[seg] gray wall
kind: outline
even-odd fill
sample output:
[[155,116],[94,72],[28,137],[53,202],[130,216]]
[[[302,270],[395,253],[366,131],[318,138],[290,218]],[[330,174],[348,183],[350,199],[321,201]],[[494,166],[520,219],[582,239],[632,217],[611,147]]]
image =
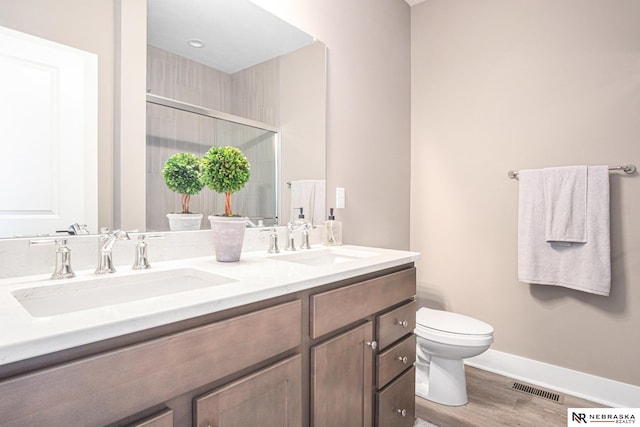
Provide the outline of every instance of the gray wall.
[[640,2],[633,0],[532,0],[528,1],[496,0],[430,0],[412,8],[412,166],[411,248],[424,254],[417,266],[421,303],[471,315],[492,324],[496,330],[493,349],[640,386],[640,341],[637,334],[640,329],[640,175],[611,174],[612,288],[609,298],[557,287],[524,284],[517,281],[517,215],[518,181],[507,178],[507,170],[578,164],[640,163]]

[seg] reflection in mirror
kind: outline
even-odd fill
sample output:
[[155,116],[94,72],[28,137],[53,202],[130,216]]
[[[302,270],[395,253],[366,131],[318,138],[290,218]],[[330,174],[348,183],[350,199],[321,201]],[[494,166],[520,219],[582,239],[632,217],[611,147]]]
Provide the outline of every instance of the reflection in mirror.
[[[281,224],[286,223],[291,215],[290,191],[286,183],[298,180],[325,180],[326,50],[324,45],[246,0],[148,0],[148,88],[152,93],[259,121],[278,129],[280,146],[279,177],[275,191],[269,193],[278,195],[276,209]],[[71,202],[59,202],[59,209],[91,207],[93,220],[71,216],[75,219],[40,229],[27,227],[19,231],[9,228],[0,233],[0,237],[19,235],[52,234],[75,223],[88,224],[90,232],[96,233],[98,226],[118,226],[125,229],[140,229],[146,215],[139,206],[131,207],[131,199],[138,200],[146,198],[137,186],[125,195],[120,192],[120,176],[124,177],[125,188],[129,176],[126,172],[135,170],[148,170],[138,153],[144,148],[144,141],[129,124],[120,128],[118,139],[125,142],[131,155],[124,164],[115,155],[116,182],[106,183],[111,173],[99,176],[95,163],[84,169],[85,176],[72,179],[76,183],[85,184],[85,190],[75,189],[56,192],[71,197]],[[57,168],[52,168],[48,183],[60,182],[62,172],[80,171],[81,167],[75,163],[83,149],[86,155],[95,158],[101,153],[101,171],[109,170],[114,147],[111,131],[98,135],[97,126],[98,103],[101,109],[101,129],[113,129],[109,109],[113,107],[113,76],[103,72],[99,75],[101,91],[85,101],[85,118],[92,118],[86,130],[94,133],[91,144],[75,148],[67,145],[69,138],[58,138],[61,157],[66,160]],[[113,35],[101,32],[77,43],[98,54],[98,64],[111,64],[116,56],[126,58],[121,65],[123,81],[131,82],[137,94],[145,91],[136,78],[138,62],[129,60],[129,53],[140,51],[141,38],[135,30],[144,25],[132,11],[135,2],[122,2],[122,17],[128,23],[119,29],[123,44],[134,47],[124,56],[113,43]],[[232,57],[252,57],[244,51],[271,54],[226,72],[224,66],[205,65],[206,60],[189,58],[187,53],[175,51],[153,39],[155,31],[178,37],[179,44],[192,52],[209,53],[208,49],[227,52]],[[78,36],[75,27],[69,34],[57,25],[52,25],[50,38],[75,40]],[[2,210],[32,210],[33,206],[12,206],[9,202],[14,199],[5,195]],[[13,2],[11,8],[25,16],[29,15],[29,7],[23,2]],[[205,44],[204,48],[192,48],[187,45],[188,38],[200,37]],[[28,127],[30,131],[43,130],[43,122],[32,115],[27,122],[39,125]],[[232,30],[228,33],[221,32],[210,39],[201,29]],[[77,11],[64,11],[65,4],[59,6],[60,15],[71,18]],[[21,101],[24,105],[40,105],[17,96],[4,99]],[[29,181],[35,176],[30,172],[24,183],[45,183],[43,179]],[[185,24],[184,15],[190,13],[199,20]],[[127,104],[135,114],[144,107],[140,104]],[[40,20],[26,20],[28,26],[41,26]],[[148,188],[146,192],[149,199],[153,199],[156,189]],[[283,29],[284,38],[276,37],[276,27]],[[265,43],[276,40],[277,52]],[[119,119],[139,121],[126,113]],[[98,222],[96,210],[99,204],[103,218]],[[232,11],[240,12],[233,18],[223,14]],[[248,41],[247,36],[257,35],[258,40]],[[225,16],[222,23],[216,22],[216,16]],[[174,26],[167,31],[160,23]],[[78,120],[81,115],[63,115]],[[259,69],[271,70],[271,74],[261,73]],[[116,115],[120,114],[120,106],[115,105]],[[15,19],[3,16],[5,23]],[[259,162],[253,166],[253,175],[259,166]],[[207,78],[213,85],[202,85]],[[101,179],[100,193],[95,189]],[[297,41],[293,48],[289,41]],[[191,33],[187,37],[181,31]]]
[[94,54],[0,26],[0,118],[0,133],[2,137],[2,154],[6,160],[0,170],[0,177],[3,187],[0,203],[0,237],[55,235],[57,230],[69,230],[72,224],[80,223],[97,232],[97,58]]
[[[277,164],[279,156],[277,132],[255,123],[249,125],[213,117],[217,112],[158,97],[148,96],[147,111],[147,230],[167,230],[166,213],[179,213],[181,209],[181,197],[168,189],[163,179],[162,170],[167,159],[177,152],[186,152],[195,154],[200,158],[213,146],[233,146],[239,148],[247,158],[251,166],[251,178],[243,189],[233,194],[233,205],[234,213],[249,217],[253,224],[270,225],[277,225],[277,187],[278,173]],[[198,195],[191,196],[190,209],[191,213],[224,214],[224,196],[205,187]],[[209,225],[205,215],[201,228],[208,229]]]
[[[240,138],[247,130],[229,132],[229,127],[236,128],[241,125],[218,126],[221,130],[214,130],[213,119],[186,112],[176,113],[159,106],[148,107],[147,152],[147,229],[168,230],[166,213],[179,210],[179,197],[166,188],[161,178],[161,168],[168,157],[177,152],[186,151],[202,156],[211,145],[230,145],[240,147],[251,163],[251,178],[246,187],[234,194],[234,210],[251,217],[264,218],[264,224],[285,224],[293,214],[290,191],[287,182],[312,179],[325,182],[326,50],[323,44],[246,0],[178,1],[148,0],[147,90],[149,94],[223,114],[229,114],[243,122],[247,120],[261,123],[257,127],[278,133],[278,144],[265,134],[255,134]],[[192,211],[199,209],[205,216],[202,227],[207,229],[206,215],[220,213],[213,193],[206,188],[192,202]],[[188,42],[197,39],[199,47],[191,47]],[[325,211],[323,204],[318,211]],[[280,152],[272,151],[279,146]]]

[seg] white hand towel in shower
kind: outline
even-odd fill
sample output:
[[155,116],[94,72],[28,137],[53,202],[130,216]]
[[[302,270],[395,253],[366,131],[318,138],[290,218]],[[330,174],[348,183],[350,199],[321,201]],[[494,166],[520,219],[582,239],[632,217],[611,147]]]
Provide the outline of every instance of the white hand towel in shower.
[[305,216],[305,220],[313,224],[322,224],[325,220],[325,201],[326,195],[325,184],[325,180],[317,180],[310,179],[306,180],[296,180],[291,182],[291,200],[292,220],[296,219],[301,206]]
[[327,218],[326,215],[326,180],[316,180],[314,191],[313,215],[310,220],[312,224],[317,225],[324,224]]
[[543,170],[520,170],[519,175],[518,260],[518,278],[521,282],[548,285],[556,285],[605,296],[610,294],[611,278],[609,206],[609,175],[607,166],[589,166],[587,170],[587,199],[586,228],[586,243],[565,246],[547,242],[545,235],[545,202]]
[[586,228],[587,206],[587,166],[572,166],[548,168],[543,169],[544,194],[545,198],[545,237],[547,242],[557,242],[561,244],[571,245],[573,243],[586,243],[587,239]]

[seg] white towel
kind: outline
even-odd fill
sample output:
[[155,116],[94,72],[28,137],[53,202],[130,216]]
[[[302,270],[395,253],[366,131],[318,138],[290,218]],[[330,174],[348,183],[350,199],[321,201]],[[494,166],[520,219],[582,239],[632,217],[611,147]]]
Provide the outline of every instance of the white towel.
[[317,180],[315,184],[313,212],[313,216],[310,220],[314,225],[318,225],[323,224],[327,220],[326,211],[326,188],[325,180]]
[[586,243],[587,189],[587,166],[568,166],[564,167],[548,168],[543,169],[543,175],[545,202],[545,237],[547,242],[563,242],[567,245],[574,243]]
[[292,222],[298,219],[299,208],[303,207],[304,221],[314,224],[322,224],[325,220],[325,180],[319,180],[308,179],[304,180],[296,180],[291,182],[291,216]]
[[545,238],[545,204],[543,170],[520,170],[519,175],[518,260],[518,279],[523,282],[550,285],[556,285],[601,295],[609,295],[611,282],[609,203],[609,175],[607,166],[589,167],[587,169],[587,186],[586,243],[563,246],[547,242]]

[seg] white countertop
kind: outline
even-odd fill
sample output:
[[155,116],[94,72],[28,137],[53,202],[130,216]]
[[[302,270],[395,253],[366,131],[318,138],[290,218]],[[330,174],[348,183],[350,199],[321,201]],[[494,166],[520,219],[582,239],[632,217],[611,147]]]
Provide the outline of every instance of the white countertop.
[[[368,273],[417,261],[420,257],[420,253],[346,245],[335,249],[347,254],[351,251],[356,256],[349,261],[321,266],[317,266],[284,261],[275,259],[292,253],[283,251],[279,254],[268,254],[264,251],[243,253],[239,263],[218,263],[213,256],[154,263],[151,269],[143,271],[133,271],[127,266],[122,266],[107,278],[129,277],[162,272],[169,273],[177,269],[188,268],[229,278],[234,282],[110,305],[49,316],[34,316],[16,299],[13,292],[36,287],[50,294],[55,293],[57,286],[104,279],[104,276],[93,275],[93,270],[76,271],[76,279],[50,280],[49,275],[27,276],[0,280],[0,365],[86,344],[271,298],[284,295]],[[298,250],[299,254],[332,250],[323,246],[315,246],[309,250]]]

